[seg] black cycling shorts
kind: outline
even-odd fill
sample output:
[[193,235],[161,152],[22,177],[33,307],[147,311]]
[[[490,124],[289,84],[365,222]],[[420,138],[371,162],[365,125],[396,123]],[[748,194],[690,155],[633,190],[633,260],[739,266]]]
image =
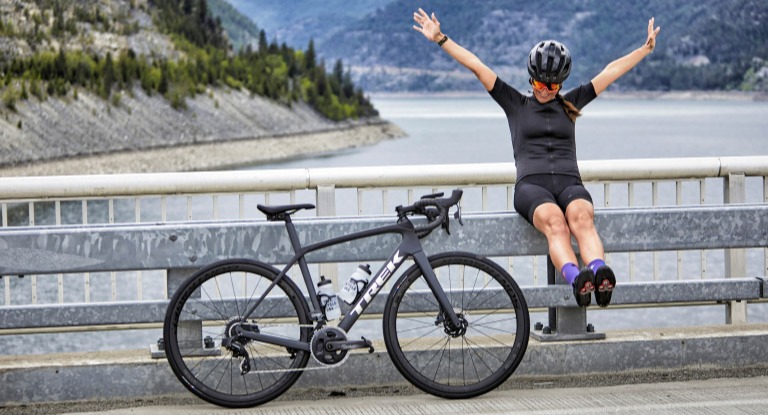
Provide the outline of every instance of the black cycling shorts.
[[536,208],[542,204],[550,202],[558,205],[564,213],[568,205],[574,200],[584,199],[593,204],[591,196],[584,186],[580,178],[575,176],[554,174],[534,174],[525,177],[515,184],[514,201],[515,210],[529,222],[533,225],[533,215]]

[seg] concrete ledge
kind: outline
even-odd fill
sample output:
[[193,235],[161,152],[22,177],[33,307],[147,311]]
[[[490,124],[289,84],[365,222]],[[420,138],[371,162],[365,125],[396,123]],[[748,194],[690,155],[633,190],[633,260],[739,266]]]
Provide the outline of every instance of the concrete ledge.
[[[766,345],[768,341],[768,324],[751,324],[742,326],[725,326],[607,332],[606,340],[541,343],[531,339],[524,360],[509,382],[514,382],[520,376],[545,376],[628,373],[642,371],[679,369],[744,368],[766,364]],[[3,387],[0,393],[0,406],[118,398],[147,398],[172,395],[189,395],[172,373],[166,361],[150,359],[148,350],[123,351],[48,355],[0,356],[0,381]],[[382,342],[375,342],[376,352],[372,354],[361,352],[352,354],[344,365],[326,370],[309,370],[302,376],[292,390],[319,388],[331,386],[339,388],[406,384],[391,362]]]

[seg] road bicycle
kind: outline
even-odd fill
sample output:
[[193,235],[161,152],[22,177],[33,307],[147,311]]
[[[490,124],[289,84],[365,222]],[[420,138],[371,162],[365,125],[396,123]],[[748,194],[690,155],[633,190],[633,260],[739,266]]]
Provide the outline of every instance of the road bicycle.
[[[402,375],[415,386],[428,393],[445,398],[470,398],[492,390],[502,383],[515,371],[526,351],[530,327],[527,304],[517,283],[502,267],[487,258],[465,252],[448,252],[426,256],[420,241],[440,225],[449,233],[449,210],[456,206],[454,217],[462,224],[460,202],[462,190],[454,190],[448,199],[441,193],[427,195],[409,206],[397,206],[397,223],[353,233],[305,246],[301,244],[290,215],[304,209],[313,209],[314,205],[257,206],[269,221],[283,221],[295,255],[282,269],[250,259],[227,259],[202,268],[186,280],[174,294],[166,313],[163,335],[167,359],[174,373],[189,391],[208,402],[227,407],[246,407],[264,404],[288,390],[305,370],[330,367],[342,364],[352,349],[374,350],[372,342],[367,338],[350,339],[347,334],[376,296],[404,263],[414,261],[391,287],[383,311],[383,338],[389,356]],[[332,246],[387,233],[399,234],[402,239],[395,250],[361,290],[336,325],[328,322],[329,297],[317,291],[305,257],[308,253]],[[306,291],[302,292],[288,273],[297,264],[304,279]]]

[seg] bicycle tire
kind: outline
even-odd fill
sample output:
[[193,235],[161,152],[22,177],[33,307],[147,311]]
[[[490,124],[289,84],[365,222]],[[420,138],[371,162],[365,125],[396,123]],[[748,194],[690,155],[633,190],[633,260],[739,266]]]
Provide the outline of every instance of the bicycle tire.
[[489,259],[465,252],[448,252],[429,257],[429,261],[454,308],[467,323],[465,333],[459,335],[448,333],[441,319],[440,308],[434,295],[428,287],[419,267],[414,265],[404,272],[393,287],[386,304],[383,333],[388,353],[395,366],[408,381],[427,393],[444,398],[459,399],[474,397],[489,392],[505,381],[516,370],[526,351],[530,329],[530,320],[527,305],[519,286],[505,270]]
[[[279,273],[274,267],[251,260],[225,260],[199,270],[184,282],[175,293],[166,312],[163,334],[167,359],[175,375],[189,391],[208,402],[225,407],[238,408],[260,405],[278,397],[294,384],[307,364],[311,353],[247,340],[239,340],[245,350],[252,370],[241,376],[240,369],[245,357],[238,357],[222,344],[235,319],[242,319],[242,313],[257,300]],[[248,319],[248,323],[256,326],[260,332],[310,342],[312,327],[306,300],[294,283],[289,278],[283,278]]]

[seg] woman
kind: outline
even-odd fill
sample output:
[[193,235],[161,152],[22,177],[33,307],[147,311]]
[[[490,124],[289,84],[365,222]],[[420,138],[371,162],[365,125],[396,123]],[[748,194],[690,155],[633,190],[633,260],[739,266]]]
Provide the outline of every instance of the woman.
[[[529,81],[533,88],[532,96],[525,96],[504,82],[476,56],[443,34],[439,22],[433,12],[431,17],[421,8],[414,15],[414,28],[430,40],[435,42],[453,58],[474,73],[486,89],[506,113],[512,138],[517,174],[514,201],[516,211],[547,237],[551,261],[573,288],[578,306],[589,306],[594,291],[597,305],[604,307],[610,303],[612,291],[616,283],[614,272],[605,264],[603,246],[594,226],[594,210],[591,197],[581,182],[576,159],[574,124],[580,110],[653,51],[660,28],[654,28],[654,18],[649,19],[646,42],[643,46],[612,62],[591,81],[561,95],[559,90],[571,71],[571,58],[568,49],[559,42],[551,40],[540,42],[531,50],[528,60]],[[587,266],[580,270],[571,243],[571,235],[577,240],[582,260]]]

